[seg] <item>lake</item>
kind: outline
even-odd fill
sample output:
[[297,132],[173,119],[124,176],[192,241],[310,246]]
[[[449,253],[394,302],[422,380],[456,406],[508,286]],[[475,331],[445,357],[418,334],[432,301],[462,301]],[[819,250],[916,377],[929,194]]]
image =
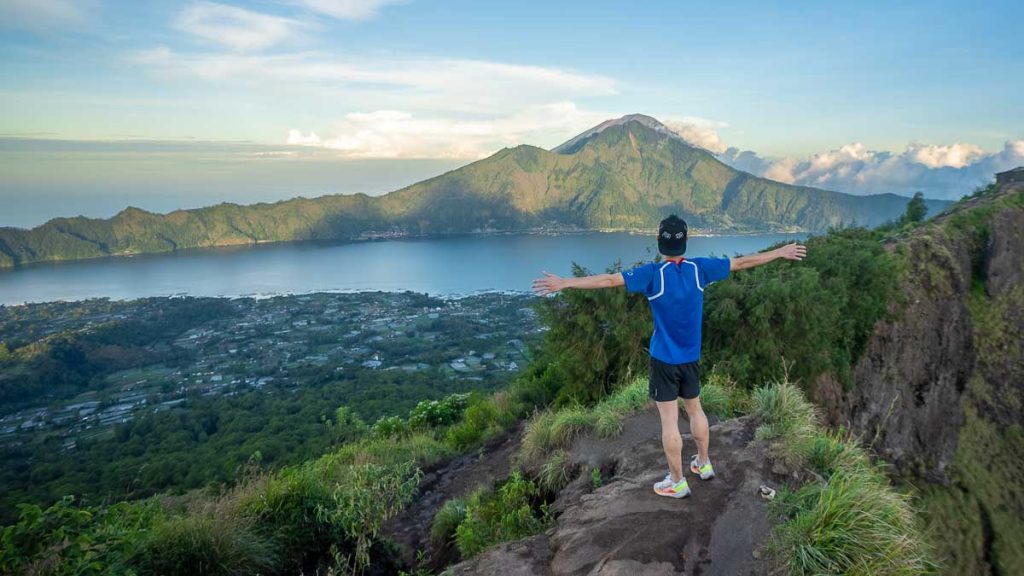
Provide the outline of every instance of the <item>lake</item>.
[[[0,305],[104,297],[122,299],[172,295],[223,296],[290,294],[324,291],[413,291],[439,295],[463,295],[486,291],[528,291],[532,280],[543,270],[569,276],[573,261],[599,273],[617,260],[627,263],[654,259],[657,244],[653,235],[596,232],[558,235],[517,234],[337,243],[290,243],[183,251],[176,253],[31,265],[16,269],[0,270]],[[687,256],[729,255],[752,253],[780,241],[806,238],[804,234],[764,234],[754,235],[694,237],[689,240]]]

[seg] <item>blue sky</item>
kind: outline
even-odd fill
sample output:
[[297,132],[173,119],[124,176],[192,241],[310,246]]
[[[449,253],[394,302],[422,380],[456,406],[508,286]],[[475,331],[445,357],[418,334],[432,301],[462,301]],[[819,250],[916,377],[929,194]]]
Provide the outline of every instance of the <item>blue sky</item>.
[[[779,2],[475,2],[456,0],[282,0],[199,2],[84,0],[0,0],[0,169],[14,174],[0,185],[0,198],[24,214],[0,219],[0,224],[31,225],[53,209],[33,209],[38,198],[66,198],[68,207],[103,216],[125,200],[153,209],[332,192],[380,192],[522,142],[549,148],[606,118],[633,112],[651,114],[732,164],[776,179],[857,193],[908,192],[928,185],[929,196],[950,197],[994,171],[1024,160],[1024,44],[1009,24],[1024,18],[1021,2]],[[159,176],[158,187],[123,176],[134,172]],[[153,140],[182,143],[172,151],[153,145]],[[57,140],[81,141],[72,152]],[[132,141],[131,146],[110,148],[110,141]]]

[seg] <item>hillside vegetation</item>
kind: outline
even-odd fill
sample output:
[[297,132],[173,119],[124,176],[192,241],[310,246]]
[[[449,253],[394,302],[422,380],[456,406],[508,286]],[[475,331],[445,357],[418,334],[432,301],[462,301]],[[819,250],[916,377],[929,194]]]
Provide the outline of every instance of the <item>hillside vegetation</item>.
[[986,187],[922,226],[895,233],[888,247],[904,271],[900,284],[901,306],[876,327],[859,360],[853,364],[851,384],[844,387],[826,377],[816,383],[815,396],[833,424],[846,424],[872,441],[873,449],[892,466],[893,474],[919,490],[944,574],[1015,574],[1024,572],[1024,465],[1024,315],[1024,185]]
[[[710,413],[720,418],[748,412],[758,425],[755,439],[796,483],[780,491],[773,513],[772,559],[788,573],[914,574],[946,572],[1014,573],[1018,566],[1020,482],[1019,353],[1020,268],[1006,251],[1015,246],[1021,189],[986,192],[927,224],[911,216],[880,230],[844,229],[808,240],[808,259],[740,272],[708,288],[704,350],[704,397]],[[419,566],[400,565],[381,527],[402,509],[417,505],[418,483],[454,454],[477,453],[527,419],[519,468],[495,484],[479,486],[439,509],[433,525],[437,547],[466,557],[488,554],[500,542],[545,531],[558,516],[557,497],[567,489],[599,491],[615,483],[614,470],[578,467],[567,450],[584,437],[617,438],[628,415],[642,406],[649,314],[643,298],[620,291],[568,292],[538,303],[549,329],[526,371],[506,390],[490,395],[421,403],[404,418],[381,419],[361,437],[316,460],[274,472],[250,474],[219,493],[83,508],[67,500],[47,510],[26,505],[20,522],[4,529],[0,568],[11,573],[231,574],[252,573],[393,573],[402,567],[430,573],[429,554]],[[953,483],[929,483],[928,453],[905,443],[902,459],[896,449],[908,426],[927,441],[921,413],[934,411],[932,391],[891,400],[872,378],[888,377],[908,368],[890,365],[906,346],[915,348],[916,369],[928,376],[929,340],[892,341],[891,330],[907,330],[930,295],[956,327],[956,310],[940,298],[956,292],[957,281],[963,283],[977,331],[977,355],[945,357],[946,361],[967,362],[967,384],[952,406],[964,413],[945,424],[960,441],[951,451],[956,458],[943,469]],[[963,275],[918,256],[921,246],[965,266]],[[872,420],[877,403],[900,410],[898,421]],[[838,416],[854,427],[827,432],[822,423]],[[986,250],[951,252],[949,237]],[[940,381],[951,368],[936,364]],[[733,440],[743,436],[740,426],[732,428]],[[880,456],[893,455],[891,469]],[[534,550],[525,543],[518,554]]]
[[247,206],[227,204],[160,215],[130,207],[110,219],[58,218],[31,230],[0,228],[0,268],[39,262],[175,251],[190,248],[308,240],[346,240],[384,236],[413,236],[539,229],[651,229],[668,211],[682,214],[694,228],[722,232],[744,232],[784,230],[820,231],[842,224],[876,225],[901,215],[909,199],[897,195],[855,196],[807,187],[793,186],[750,175],[727,166],[702,149],[696,148],[656,127],[661,125],[649,117],[647,122],[630,121],[611,126],[576,143],[567,154],[524,145],[500,151],[486,159],[380,197],[337,195]]

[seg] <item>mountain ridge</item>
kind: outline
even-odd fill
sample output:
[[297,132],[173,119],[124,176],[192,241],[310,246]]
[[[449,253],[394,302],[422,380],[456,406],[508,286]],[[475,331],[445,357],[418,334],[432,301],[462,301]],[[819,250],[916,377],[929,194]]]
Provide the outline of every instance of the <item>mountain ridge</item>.
[[[650,230],[669,211],[683,215],[695,231],[735,232],[814,231],[850,224],[873,225],[901,216],[909,198],[893,195],[859,196],[774,182],[729,167],[705,150],[689,145],[654,118],[634,114],[603,123],[551,151],[528,145],[506,148],[484,159],[375,198],[364,194],[335,195],[244,205],[229,203],[159,215],[130,206],[109,219],[58,218],[32,229],[0,228],[0,268],[31,263],[175,251],[180,249],[305,240],[354,240],[392,237],[543,230]],[[932,201],[933,210],[945,204]]]

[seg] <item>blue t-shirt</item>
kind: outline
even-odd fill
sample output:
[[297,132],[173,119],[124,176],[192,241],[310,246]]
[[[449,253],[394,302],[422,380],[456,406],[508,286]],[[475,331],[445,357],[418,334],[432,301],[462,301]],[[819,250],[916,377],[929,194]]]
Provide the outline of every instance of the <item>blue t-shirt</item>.
[[677,264],[672,262],[651,263],[621,273],[628,291],[645,293],[653,312],[654,328],[649,347],[650,355],[663,362],[671,364],[682,364],[696,361],[700,359],[703,294],[705,287],[713,282],[727,278],[730,270],[730,260],[726,258],[696,258],[685,259]]

